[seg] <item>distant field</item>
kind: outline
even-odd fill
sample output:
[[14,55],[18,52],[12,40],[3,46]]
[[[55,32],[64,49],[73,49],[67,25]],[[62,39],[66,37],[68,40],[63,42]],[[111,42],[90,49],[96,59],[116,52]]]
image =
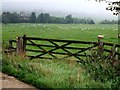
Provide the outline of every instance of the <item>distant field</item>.
[[118,25],[109,24],[111,25],[98,25],[82,24],[35,24],[23,23],[21,24],[12,24],[2,25],[2,38],[4,41],[8,41],[10,39],[15,39],[17,35],[18,36],[21,36],[25,34],[28,36],[39,37],[45,38],[49,38],[66,39],[74,40],[91,41],[97,41],[97,36],[100,35],[105,35],[105,36],[103,40],[103,41],[107,42],[118,43],[117,36],[118,31],[117,26]]

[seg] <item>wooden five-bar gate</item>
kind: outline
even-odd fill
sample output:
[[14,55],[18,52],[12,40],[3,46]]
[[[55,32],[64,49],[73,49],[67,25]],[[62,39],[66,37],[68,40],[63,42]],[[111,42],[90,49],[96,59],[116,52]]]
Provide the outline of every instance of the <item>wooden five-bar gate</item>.
[[94,42],[79,41],[73,40],[62,40],[54,39],[40,38],[32,37],[28,37],[25,35],[22,37],[17,37],[16,40],[9,40],[9,52],[11,52],[15,51],[16,53],[16,55],[25,56],[27,56],[31,58],[32,59],[37,58],[54,59],[59,59],[68,58],[72,57],[78,59],[76,60],[81,60],[85,57],[100,57],[104,56],[105,53],[107,57],[106,58],[114,59],[115,58],[120,59],[120,52],[117,50],[120,46],[119,44],[116,44],[101,42],[102,41]]

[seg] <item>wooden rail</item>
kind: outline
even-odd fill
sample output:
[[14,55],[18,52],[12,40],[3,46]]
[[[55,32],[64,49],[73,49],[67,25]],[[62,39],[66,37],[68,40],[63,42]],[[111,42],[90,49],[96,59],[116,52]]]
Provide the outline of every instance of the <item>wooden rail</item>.
[[[120,54],[120,51],[119,53],[116,49],[120,46],[119,44],[115,44],[102,42],[103,44],[104,45],[100,46],[101,44],[101,42],[90,42],[84,41],[70,40],[66,40],[52,39],[42,38],[30,37],[26,37],[26,35],[22,36],[24,37],[17,37],[16,40],[10,40],[9,43],[9,50],[17,51],[16,52],[16,54],[22,56],[28,56],[32,58],[30,59],[37,58],[44,58],[53,59],[53,58],[57,59],[60,57],[56,56],[56,54],[60,55],[64,55],[65,56],[61,58],[64,58],[73,57],[79,60],[83,59],[82,58],[82,57],[86,57],[91,56],[92,58],[92,55],[91,54],[86,54],[86,52],[89,52],[90,53],[90,50],[95,50],[93,49],[97,50],[97,55],[101,57],[105,51],[106,52],[108,53],[108,57],[111,59],[115,58],[117,55],[119,58]],[[26,53],[31,52],[38,53],[35,55],[30,55],[32,54],[29,55]],[[105,46],[108,46],[112,48],[107,49],[103,47]],[[47,42],[47,44],[44,44],[40,42]],[[62,52],[59,52],[59,50],[62,50]],[[76,50],[74,53],[73,50]],[[17,45],[13,45],[13,43],[15,44]],[[37,50],[35,49],[33,48],[37,48]],[[49,55],[51,57],[48,57]],[[71,45],[74,44],[73,46]],[[48,56],[46,56],[47,54]],[[59,43],[61,44],[58,44]],[[47,49],[48,48],[50,49]]]

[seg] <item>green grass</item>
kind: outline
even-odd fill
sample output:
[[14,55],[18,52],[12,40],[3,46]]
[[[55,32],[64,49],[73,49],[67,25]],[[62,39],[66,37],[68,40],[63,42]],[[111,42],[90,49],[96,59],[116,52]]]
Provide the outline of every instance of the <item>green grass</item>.
[[[13,75],[19,79],[34,86],[38,88],[110,88],[119,87],[120,82],[120,78],[118,74],[117,76],[116,70],[117,72],[116,68],[112,67],[110,63],[106,62],[106,60],[100,60],[94,63],[95,62],[89,62],[91,61],[86,59],[85,65],[75,62],[71,57],[67,59],[60,60],[52,59],[54,60],[42,59],[38,59],[30,60],[27,58],[22,58],[18,57],[13,54],[9,55],[4,55],[3,53],[3,57],[2,60],[3,66],[2,68],[3,72]],[[4,43],[8,42],[8,40],[17,38],[15,37],[18,36],[22,36],[25,34],[28,36],[47,38],[66,39],[72,40],[93,41],[97,41],[97,35],[102,34],[106,37],[102,40],[105,42],[109,42],[116,43],[118,42],[117,37],[117,33],[118,31],[113,29],[117,29],[117,25],[93,25],[69,24],[29,24],[23,23],[21,24],[13,24],[3,25],[2,30],[2,38]],[[47,42],[44,43],[48,44]],[[6,43],[5,46],[6,48]]]
[[[98,25],[82,24],[35,24],[23,23],[21,24],[11,24],[3,25],[2,28],[2,36],[3,42],[8,43],[8,40],[15,39],[16,39],[16,36],[23,36],[25,33],[27,36],[34,37],[46,38],[61,39],[74,40],[87,41],[96,42],[98,41],[97,36],[100,35],[105,35],[104,39],[101,41],[105,42],[118,43],[117,34],[118,33],[117,29],[117,25],[112,24],[108,25]],[[85,45],[73,44],[69,46],[80,47],[87,47],[91,45]],[[35,41],[44,44],[48,45],[47,44],[51,45],[50,43],[45,41],[43,42]],[[37,49],[37,50],[40,48],[34,47],[29,46],[28,49]],[[29,52],[28,55],[35,55],[40,53],[33,53]],[[60,52],[62,51],[63,53],[63,50],[56,50]],[[78,51],[76,51],[70,50],[68,51],[76,52]],[[45,48],[48,50],[51,48]],[[60,42],[59,45],[61,44]]]
[[100,35],[105,35],[104,39],[102,40],[105,42],[109,42],[118,43],[117,36],[118,31],[115,29],[117,29],[117,25],[97,25],[75,24],[29,24],[24,23],[20,24],[14,24],[2,25],[2,39],[5,41],[7,41],[11,39],[15,39],[17,35],[18,36],[23,36],[25,33],[27,36],[40,37],[45,38],[49,38],[66,39],[74,40],[91,41],[97,41],[97,36]]
[[[113,84],[114,84],[112,80],[116,78],[115,77],[111,78],[110,77],[113,75],[109,76],[110,74],[102,76],[104,75],[108,68],[107,67],[106,71],[102,71],[105,70],[104,68],[100,69],[99,67],[99,63],[96,67],[97,64],[91,63],[93,65],[85,65],[88,67],[86,67],[79,63],[77,63],[74,61],[70,59],[66,59],[61,61],[57,60],[50,60],[44,59],[42,60],[38,59],[32,60],[30,61],[26,58],[15,57],[14,55],[9,55],[11,56],[4,56],[3,59],[3,72],[5,72],[11,75],[13,75],[19,79],[23,81],[33,85],[34,86],[38,88],[111,88]],[[104,79],[104,81],[101,81],[101,79]],[[98,76],[99,76],[97,79],[96,81],[96,78]],[[118,80],[120,79],[118,76]],[[118,82],[115,82],[118,84],[119,80]],[[109,77],[111,79],[108,79]],[[98,70],[100,71],[95,71]],[[111,70],[113,70],[112,68]],[[108,71],[110,71],[109,69]],[[114,87],[116,87],[115,85]],[[89,71],[90,70],[92,71]]]

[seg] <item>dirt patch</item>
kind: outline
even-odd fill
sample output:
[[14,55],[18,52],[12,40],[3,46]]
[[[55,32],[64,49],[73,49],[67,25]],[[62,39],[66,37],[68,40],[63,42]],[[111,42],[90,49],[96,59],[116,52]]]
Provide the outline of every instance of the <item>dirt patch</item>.
[[5,88],[28,88],[34,90],[38,90],[36,88],[32,86],[22,82],[18,80],[12,76],[8,76],[8,75],[0,72],[0,89]]

